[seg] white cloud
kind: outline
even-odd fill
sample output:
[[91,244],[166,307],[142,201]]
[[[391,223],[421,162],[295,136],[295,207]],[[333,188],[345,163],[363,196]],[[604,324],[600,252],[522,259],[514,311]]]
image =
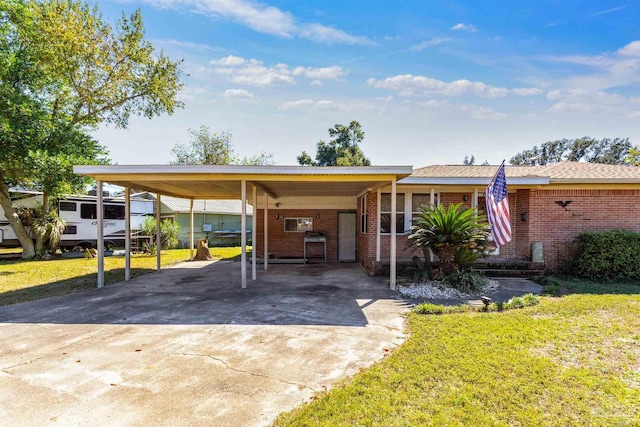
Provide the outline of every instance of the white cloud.
[[160,45],[173,46],[184,49],[201,50],[206,50],[210,51],[215,49],[211,46],[206,44],[195,43],[174,39],[160,39],[154,40],[154,44],[156,43]]
[[535,88],[522,88],[510,89],[502,87],[491,86],[481,82],[474,82],[467,80],[458,80],[450,82],[446,82],[436,79],[424,76],[416,76],[409,74],[404,74],[386,78],[381,80],[377,80],[373,78],[367,79],[367,84],[375,88],[394,90],[398,92],[402,96],[413,96],[429,94],[438,94],[448,96],[458,96],[469,94],[487,98],[492,98],[503,97],[510,93],[522,96],[528,96],[542,93],[543,92]]
[[230,55],[229,56],[209,61],[211,62],[209,63],[213,65],[230,66],[238,66],[246,63],[248,61],[247,60],[241,57]]
[[443,38],[439,37],[441,38],[434,38],[414,45],[409,48],[410,51],[415,52],[421,51],[427,48],[439,45],[446,42],[453,40],[454,39],[448,38]]
[[589,16],[591,18],[599,16],[608,14],[622,10],[626,9],[629,5],[621,5],[623,6],[614,7],[609,9],[603,10],[593,13]]
[[299,76],[320,82],[322,80],[337,80],[347,75],[347,71],[340,66],[318,67],[304,67],[300,66],[292,69],[286,64],[277,64],[273,66],[266,66],[263,62],[256,59],[248,59],[236,56],[230,55],[225,57],[211,60],[209,64],[216,65],[213,69],[215,73],[226,75],[228,80],[235,83],[256,86],[293,85],[296,83],[295,77]]
[[373,45],[366,37],[356,36],[349,34],[344,31],[331,27],[316,23],[314,24],[309,24],[301,25],[298,30],[298,34],[302,37],[312,41],[330,44]]
[[283,110],[296,110],[319,111],[331,110],[343,112],[364,111],[383,111],[383,109],[375,105],[368,102],[363,102],[358,100],[354,100],[347,102],[337,102],[330,100],[323,100],[301,99],[300,100],[290,101],[284,103],[279,106],[278,109]]
[[554,62],[564,63],[586,67],[589,71],[574,75],[565,80],[564,86],[572,89],[581,88],[590,91],[599,91],[612,88],[634,85],[640,83],[640,41],[636,40],[629,43],[618,50],[590,56],[585,55],[554,56],[542,58]]
[[509,116],[505,113],[497,112],[491,108],[470,104],[460,104],[455,107],[458,111],[464,112],[468,112],[472,118],[480,120],[500,120]]
[[323,86],[323,85],[322,81],[318,80],[314,80],[310,82],[310,85],[313,86]]
[[303,109],[312,109],[316,110],[323,109],[336,109],[340,108],[340,105],[332,101],[328,100],[324,100],[316,101],[309,99],[303,99],[299,100],[286,102],[278,108],[282,110]]
[[[156,8],[178,10],[190,10],[217,19],[222,19],[238,23],[258,32],[285,38],[302,37],[316,42],[333,44],[338,43],[360,45],[372,43],[365,37],[352,35],[344,31],[318,23],[303,23],[290,13],[273,6],[250,0],[142,0]],[[134,0],[123,0],[132,2]]]
[[347,73],[343,68],[339,66],[321,67],[319,68],[298,66],[294,68],[292,73],[296,76],[301,75],[307,78],[317,80],[334,80],[339,79],[347,75]]
[[460,30],[473,32],[477,32],[478,30],[476,26],[471,24],[470,24],[459,23],[451,27],[451,30],[458,31]]
[[640,118],[640,110],[636,110],[628,113],[626,117],[631,118]]
[[254,94],[244,89],[227,89],[223,94],[224,97],[228,99],[251,99],[256,98]]
[[619,55],[627,57],[640,57],[640,41],[634,41],[619,49],[616,53]]

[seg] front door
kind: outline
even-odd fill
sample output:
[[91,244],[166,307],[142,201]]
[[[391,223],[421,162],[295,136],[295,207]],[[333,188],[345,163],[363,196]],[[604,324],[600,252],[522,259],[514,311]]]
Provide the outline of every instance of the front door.
[[356,235],[357,227],[356,229],[357,220],[356,212],[338,212],[338,254],[340,262],[356,262]]

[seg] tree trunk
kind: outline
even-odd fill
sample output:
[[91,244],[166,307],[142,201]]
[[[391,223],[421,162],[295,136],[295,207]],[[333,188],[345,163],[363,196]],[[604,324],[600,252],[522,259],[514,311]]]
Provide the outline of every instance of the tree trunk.
[[25,259],[32,259],[35,255],[34,244],[32,239],[20,220],[10,198],[9,189],[2,176],[0,174],[0,203],[7,219],[15,233],[23,249],[22,258]]
[[197,244],[197,249],[196,256],[193,258],[196,260],[212,260],[212,257],[209,250],[208,245],[208,240],[205,238],[201,239],[198,239]]
[[[39,234],[36,236],[35,249],[35,253],[39,256],[45,255],[43,250],[44,246],[43,236]],[[43,191],[42,210],[42,214],[45,215],[49,212],[50,208],[49,207],[49,194],[47,191]]]

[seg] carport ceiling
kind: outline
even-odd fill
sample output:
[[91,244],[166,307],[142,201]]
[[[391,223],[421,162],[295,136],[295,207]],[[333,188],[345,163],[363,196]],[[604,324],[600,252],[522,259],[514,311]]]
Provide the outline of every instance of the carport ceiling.
[[356,196],[370,188],[376,188],[391,181],[404,178],[412,173],[412,166],[351,167],[258,166],[146,165],[130,166],[75,166],[74,173],[89,176],[108,183],[182,198],[201,199],[240,199],[242,180],[258,185],[261,191],[265,191],[275,198],[290,196],[309,196],[313,197],[332,196]]

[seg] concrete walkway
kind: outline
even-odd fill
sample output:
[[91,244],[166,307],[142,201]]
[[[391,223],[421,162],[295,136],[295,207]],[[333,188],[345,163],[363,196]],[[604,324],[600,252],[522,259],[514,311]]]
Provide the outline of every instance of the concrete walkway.
[[101,289],[0,308],[0,405],[3,424],[26,426],[60,425],[159,426],[205,425],[218,426],[268,426],[279,413],[297,406],[338,379],[352,374],[378,360],[405,339],[402,316],[408,305],[384,285],[384,279],[367,277],[357,265],[273,265],[244,291],[239,286],[239,264],[234,262],[188,263]]

